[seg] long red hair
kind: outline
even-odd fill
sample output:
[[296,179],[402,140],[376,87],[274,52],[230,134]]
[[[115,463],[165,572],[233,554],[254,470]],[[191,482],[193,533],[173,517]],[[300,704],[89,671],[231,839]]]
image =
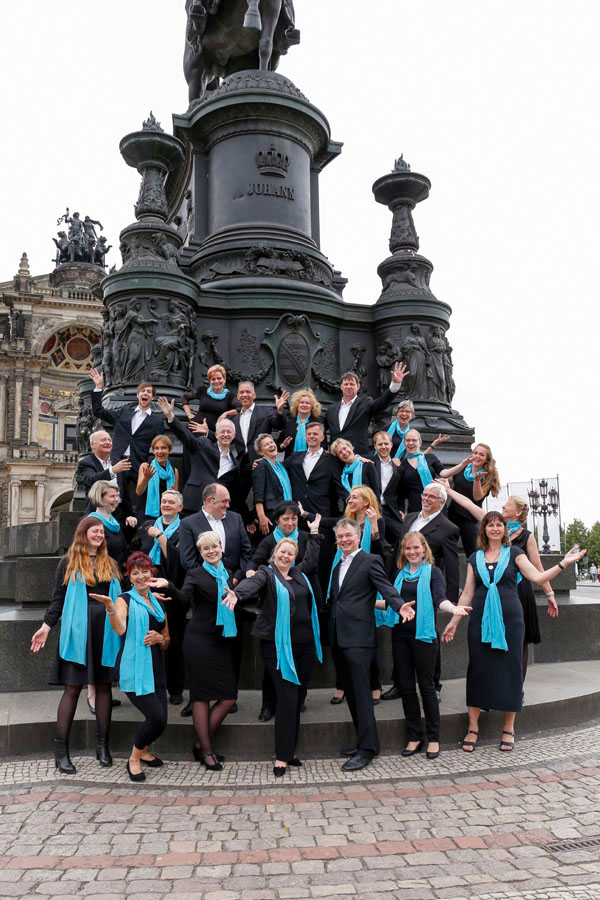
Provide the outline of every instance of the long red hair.
[[[67,565],[63,583],[67,585],[73,573],[80,572],[84,575],[85,581],[88,586],[93,586],[97,583],[87,541],[87,533],[90,528],[102,523],[97,517],[87,516],[79,522],[75,531],[72,543],[67,551]],[[121,578],[117,564],[108,554],[105,541],[97,550],[95,565],[99,582],[108,582],[113,578]]]

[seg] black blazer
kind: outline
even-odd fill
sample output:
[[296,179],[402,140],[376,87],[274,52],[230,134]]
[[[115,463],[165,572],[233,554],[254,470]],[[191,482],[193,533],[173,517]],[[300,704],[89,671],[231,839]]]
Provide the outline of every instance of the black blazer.
[[264,433],[271,434],[272,431],[282,428],[284,423],[283,416],[277,412],[275,407],[258,406],[256,403],[251,416],[248,436],[247,451],[243,438],[240,425],[240,418],[241,410],[231,420],[234,424],[236,433],[233,444],[240,459],[247,454],[249,463],[252,464],[258,456],[254,448],[254,441],[259,434]]
[[[218,583],[201,565],[186,573],[185,580],[181,589],[170,581],[168,591],[177,602],[187,605],[191,604],[192,616],[186,626],[186,630],[228,640],[222,635],[222,627],[216,625],[217,605],[222,598],[218,594]],[[231,587],[231,577],[228,585]]]
[[[422,529],[421,533],[428,543],[434,556],[435,565],[443,571],[445,580],[447,598],[454,604],[458,602],[459,588],[458,539],[460,535],[460,530],[456,525],[450,522],[442,510],[435,518]],[[402,537],[408,532],[420,513],[407,513],[402,526],[401,537],[397,544],[392,562],[395,579],[396,566],[395,562],[398,557]]]
[[220,453],[218,444],[203,436],[196,436],[183,424],[175,418],[170,424],[170,428],[188,450],[191,458],[191,468],[183,490],[183,498],[185,510],[200,510],[203,504],[202,491],[209,484],[216,482],[222,483],[234,494],[239,478],[239,466],[232,453],[232,459],[235,464],[235,468],[226,473],[221,479],[217,478],[220,464]]
[[[223,521],[225,533],[225,549],[222,562],[235,579],[241,580],[249,566],[251,555],[251,545],[241,516],[230,510],[226,515]],[[187,570],[193,569],[201,565],[203,561],[196,546],[196,542],[200,534],[212,530],[202,510],[182,520],[179,531],[179,555],[183,568]]]
[[[402,517],[400,513],[401,502],[400,498],[401,482],[400,467],[392,464],[392,475],[383,495],[383,510],[384,516],[402,522]],[[379,482],[379,488],[378,499],[381,504],[381,461],[378,456],[374,458],[374,463]]]
[[[156,567],[157,569],[157,576],[165,578],[177,586],[181,586],[184,580],[186,574],[180,563],[178,547],[179,545],[179,534],[180,528],[167,539],[167,553],[165,558],[161,550],[160,560]],[[142,522],[139,529],[139,542],[141,551],[148,555],[154,544],[154,538],[148,535],[148,528],[154,525],[155,518],[151,518]]]
[[[385,521],[383,517],[378,517],[378,538],[374,540],[372,538],[370,553],[377,555],[384,561],[385,555]],[[321,518],[321,527],[333,530],[340,517],[336,516],[331,518]],[[308,520],[313,522],[313,517],[309,515]],[[335,546],[335,540],[332,545]]]
[[[399,495],[402,510],[404,507],[404,502],[407,501],[407,512],[419,512],[421,508],[421,496],[423,489],[422,482],[418,470],[411,466],[405,454],[399,468],[401,480]],[[437,477],[444,468],[443,463],[433,453],[429,453],[424,456],[433,479]]]
[[[76,481],[84,488],[86,495],[94,483],[100,480],[112,481],[109,469],[104,467],[101,461],[92,453],[81,458],[78,462],[76,472]],[[121,502],[114,514],[118,521],[123,525],[127,517],[133,514],[128,493],[124,484],[123,473],[117,473],[117,486],[120,492]],[[86,515],[94,511],[95,507],[88,499],[85,511]]]
[[342,401],[337,401],[330,406],[326,414],[326,423],[329,434],[330,443],[341,437],[351,442],[357,454],[366,456],[369,452],[368,445],[368,427],[371,419],[390,405],[397,395],[388,388],[377,400],[367,396],[357,396],[352,405],[345,423],[344,427],[340,432],[339,423],[339,412]]
[[404,602],[387,577],[382,562],[378,556],[360,550],[353,559],[347,572],[340,591],[339,584],[339,562],[333,570],[330,595],[331,607],[330,630],[340,648],[361,647],[376,648],[375,604],[377,593],[380,593],[388,605],[397,612]]
[[292,496],[296,502],[300,502],[305,510],[314,514],[333,515],[337,511],[338,481],[339,466],[337,459],[324,450],[307,481],[303,467],[305,452],[294,452],[284,463],[289,475],[292,488]]
[[[362,470],[362,485],[370,487],[379,501],[381,487],[377,470],[375,465],[370,463],[364,463]],[[336,486],[337,494],[345,505],[349,492],[344,486],[341,479],[345,464],[337,459],[337,469]]]
[[[252,630],[253,635],[263,639],[274,640],[277,606],[276,584],[275,579],[279,578],[285,586],[286,581],[276,569],[263,564],[252,578],[242,580],[234,589],[239,600],[243,602],[259,594],[259,604],[261,611]],[[304,582],[303,573],[308,577],[317,568],[322,535],[309,535],[305,555],[302,561],[293,567],[289,573],[293,581],[300,585]],[[295,608],[293,595],[290,591],[290,617],[293,621]]]
[[130,447],[131,472],[136,475],[142,462],[147,461],[151,442],[155,436],[165,433],[165,421],[162,414],[153,413],[145,419],[136,431],[132,435],[131,422],[137,403],[125,405],[118,409],[107,409],[102,406],[102,391],[92,391],[92,409],[95,416],[105,422],[113,425],[113,446],[110,457],[117,461],[123,458],[127,447]]
[[269,462],[263,458],[252,471],[252,482],[254,503],[261,502],[264,506],[265,512],[272,512],[284,501],[283,489],[277,476]]
[[[256,571],[262,565],[267,565],[277,541],[276,540],[273,533],[272,533],[263,538],[254,551],[254,554],[248,568]],[[299,531],[298,536],[298,553],[296,557],[296,565],[300,564],[304,559],[309,541],[309,534],[304,531]],[[323,604],[323,595],[321,587],[314,571],[312,574],[305,573],[311,582],[317,603],[321,607]],[[320,552],[324,553],[324,542],[322,542]]]
[[[277,439],[277,445],[279,450],[281,450],[281,445],[287,437],[293,438],[288,445],[284,448],[284,458],[286,459],[294,452],[294,443],[298,427],[297,418],[288,413],[285,417],[285,424]],[[320,422],[325,425],[325,421],[323,417],[318,417],[310,415],[307,420],[306,424],[316,422]],[[326,441],[321,445],[326,449]]]

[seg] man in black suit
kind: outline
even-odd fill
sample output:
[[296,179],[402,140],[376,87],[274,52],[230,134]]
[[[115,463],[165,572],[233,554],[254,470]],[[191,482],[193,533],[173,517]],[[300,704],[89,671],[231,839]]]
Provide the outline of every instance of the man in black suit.
[[283,391],[280,397],[274,396],[275,407],[261,407],[256,405],[256,394],[253,383],[249,381],[239,382],[237,398],[241,404],[241,408],[236,416],[230,420],[234,422],[235,430],[234,446],[243,469],[250,466],[259,457],[254,448],[254,442],[260,433],[270,433],[274,430],[283,428],[284,422],[282,413],[290,393]]
[[357,396],[361,386],[358,376],[353,372],[345,372],[341,378],[342,400],[332,404],[327,411],[326,423],[329,434],[330,444],[340,437],[351,442],[357,454],[368,455],[368,427],[373,416],[387,408],[392,403],[395,394],[399,391],[407,371],[403,364],[396,363],[392,373],[392,380],[389,388],[377,399]]
[[385,522],[386,539],[393,545],[402,535],[403,517],[400,504],[400,487],[401,483],[400,468],[392,461],[391,452],[393,445],[390,435],[384,431],[379,431],[374,436],[374,448],[376,452],[374,459],[374,464],[380,487],[380,492],[378,497]]
[[332,643],[340,649],[340,678],[356,732],[356,744],[352,749],[342,750],[342,755],[349,757],[342,767],[346,771],[354,771],[365,768],[379,752],[380,746],[375,719],[370,681],[370,666],[376,646],[375,606],[377,593],[398,613],[403,622],[414,617],[411,604],[403,604],[400,595],[387,578],[380,557],[363,551],[360,547],[361,529],[357,521],[343,518],[335,526],[336,541],[343,556],[332,571],[331,588],[331,613],[330,626]]
[[131,460],[131,466],[127,480],[135,486],[140,465],[147,460],[153,438],[160,434],[164,434],[164,416],[152,412],[151,403],[154,397],[154,388],[150,383],[144,382],[139,385],[136,392],[138,400],[138,405],[128,404],[118,409],[106,409],[102,405],[103,375],[93,368],[89,373],[96,387],[92,394],[92,408],[94,415],[113,426],[113,454],[117,461],[125,457]]
[[235,434],[235,427],[229,418],[217,420],[215,432],[216,438],[214,442],[202,435],[194,436],[187,425],[182,424],[174,415],[174,400],[170,402],[165,397],[160,397],[157,402],[159,407],[164,414],[173,433],[177,435],[190,454],[191,462],[190,473],[183,489],[184,514],[186,517],[199,511],[202,506],[204,488],[209,484],[217,482],[226,486],[231,495],[235,496],[239,489],[239,464],[232,454],[231,449]]
[[197,539],[201,533],[212,530],[220,536],[223,549],[223,563],[232,576],[234,586],[244,577],[252,555],[251,547],[242,518],[239,514],[228,510],[230,503],[230,494],[226,487],[218,483],[212,483],[205,487],[202,494],[203,504],[200,511],[182,520],[180,528],[179,549],[181,563],[186,570],[200,566],[203,561],[196,546]]
[[[131,462],[127,459],[121,459],[117,461],[112,453],[112,439],[109,433],[103,430],[99,430],[92,433],[90,437],[90,447],[92,452],[79,460],[77,465],[76,476],[77,483],[81,485],[87,494],[94,483],[101,480],[113,482],[119,490],[121,497],[121,502],[114,515],[122,525],[133,514],[125,489],[124,476],[131,468]],[[89,500],[85,511],[86,515],[95,509]]]
[[325,435],[323,423],[313,422],[306,425],[306,436],[307,450],[293,453],[283,462],[289,473],[294,501],[301,503],[305,511],[314,514],[320,514],[325,517],[335,515],[336,509],[335,497],[339,465],[337,459],[321,447]]
[[[447,599],[456,605],[459,595],[459,575],[458,542],[461,530],[446,517],[444,510],[448,494],[442,484],[432,482],[424,488],[422,495],[422,509],[418,512],[408,513],[405,518],[389,569],[395,579],[396,571],[395,562],[399,555],[401,542],[405,534],[411,531],[420,531],[426,539],[431,549],[435,564],[444,574]],[[382,694],[382,699],[388,700],[400,697],[400,692],[394,672],[392,672],[392,687]],[[439,649],[440,643],[438,638],[438,654],[434,675],[438,699],[441,688],[441,659]]]

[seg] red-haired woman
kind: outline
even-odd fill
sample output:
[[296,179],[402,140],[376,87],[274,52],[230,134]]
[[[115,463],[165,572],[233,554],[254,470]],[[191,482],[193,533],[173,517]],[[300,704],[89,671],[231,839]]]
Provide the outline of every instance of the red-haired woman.
[[163,600],[153,595],[149,588],[153,575],[153,565],[149,556],[138,551],[130,555],[125,564],[125,568],[132,586],[130,590],[118,596],[114,602],[110,596],[98,594],[89,595],[104,605],[111,625],[116,635],[125,636],[118,664],[120,687],[144,717],[144,722],[139,725],[127,766],[127,771],[131,781],[138,782],[146,780],[141,763],[151,768],[157,768],[163,765],[162,761],[149,752],[148,747],[164,732],[167,722],[167,699],[164,654],[170,643],[167,619]]
[[[202,425],[206,421],[209,431],[214,432],[217,420],[224,414],[237,411],[239,407],[235,394],[225,386],[227,374],[224,366],[217,364],[210,367],[207,372],[207,376],[209,383],[209,389],[201,386],[183,394],[183,408],[189,420]],[[195,414],[189,405],[192,400],[198,400],[198,410]]]
[[107,614],[92,598],[92,590],[99,590],[113,598],[120,594],[119,572],[116,562],[108,556],[103,524],[95,517],[87,516],[78,523],[71,546],[58,565],[54,592],[41,626],[32,637],[31,649],[35,654],[45,646],[49,631],[62,616],[60,640],[49,683],[64,686],[64,692],[58,707],[55,752],[56,767],[65,774],[74,774],[76,770],[69,756],[68,744],[70,731],[82,686],[95,685],[95,711],[97,726],[96,756],[102,766],[112,766],[112,760],[108,747],[112,702],[111,691],[114,657],[117,648]]

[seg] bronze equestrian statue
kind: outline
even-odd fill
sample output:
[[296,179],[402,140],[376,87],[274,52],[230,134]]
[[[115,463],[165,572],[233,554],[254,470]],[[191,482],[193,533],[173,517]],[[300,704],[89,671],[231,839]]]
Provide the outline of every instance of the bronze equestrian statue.
[[207,90],[218,86],[220,78],[245,69],[275,70],[280,57],[293,45],[299,43],[300,36],[295,24],[293,0],[186,0],[187,21],[184,60],[184,74],[188,84],[190,106],[203,99]]

